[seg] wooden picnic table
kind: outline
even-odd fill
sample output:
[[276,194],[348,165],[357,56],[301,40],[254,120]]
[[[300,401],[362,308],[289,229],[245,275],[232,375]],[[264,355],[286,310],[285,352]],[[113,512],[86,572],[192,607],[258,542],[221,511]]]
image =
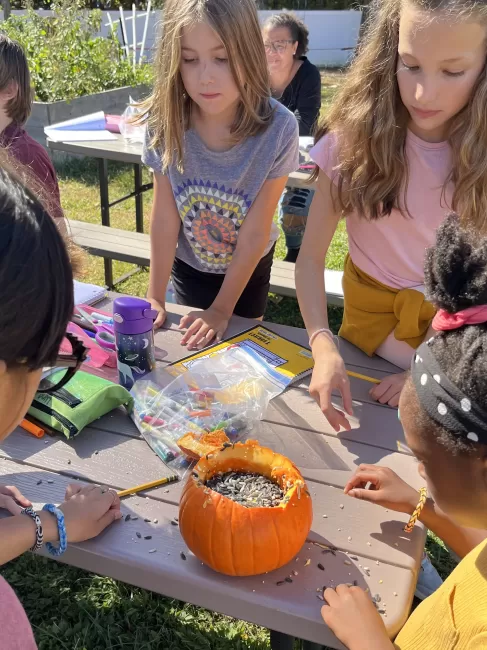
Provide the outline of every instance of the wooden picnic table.
[[[351,379],[354,408],[351,432],[335,433],[307,392],[308,378],[272,401],[264,419],[250,436],[289,457],[299,467],[306,480],[313,499],[314,519],[309,541],[289,565],[272,573],[256,577],[236,578],[221,575],[202,565],[187,549],[176,526],[170,524],[177,515],[182,482],[164,486],[122,500],[122,512],[139,519],[117,522],[93,541],[70,545],[60,561],[275,630],[273,648],[291,648],[289,635],[306,640],[305,647],[314,649],[316,644],[344,648],[321,620],[318,590],[324,586],[355,582],[381,597],[381,606],[386,612],[385,623],[391,636],[396,634],[408,616],[424,546],[425,529],[419,524],[409,536],[402,531],[408,517],[343,495],[342,489],[360,462],[387,465],[415,487],[421,486],[416,464],[405,445],[396,410],[373,402],[368,393],[371,385],[359,379]],[[74,479],[125,489],[172,473],[150,449],[122,408],[100,418],[69,443],[62,436],[38,439],[18,428],[0,447],[0,482],[16,485],[35,504],[63,501],[66,485]],[[169,317],[164,329],[156,334],[157,354],[161,367],[188,354],[179,342],[182,335],[176,326],[187,308],[169,304]],[[379,358],[370,358],[342,340],[340,348],[349,369],[379,378],[397,369]],[[300,344],[308,344],[305,330],[265,322],[266,327]],[[254,321],[232,317],[228,333],[230,337],[254,325]],[[325,553],[312,542],[336,546],[336,555]],[[293,584],[275,585],[294,570]],[[152,536],[151,540],[138,539],[135,532]],[[145,523],[144,518],[157,519],[158,523]],[[183,550],[188,560],[179,557]]]

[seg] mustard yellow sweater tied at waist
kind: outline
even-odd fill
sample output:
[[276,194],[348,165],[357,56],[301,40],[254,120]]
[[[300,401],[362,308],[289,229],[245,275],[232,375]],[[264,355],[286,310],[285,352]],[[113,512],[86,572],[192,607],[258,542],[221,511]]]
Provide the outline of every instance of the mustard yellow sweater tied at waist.
[[347,254],[343,278],[344,302],[344,311],[343,320],[339,335],[353,344],[371,357],[392,332],[397,340],[406,342],[415,350],[423,341],[436,311],[433,305],[427,301],[422,293],[413,289],[393,289],[381,283],[359,269]]

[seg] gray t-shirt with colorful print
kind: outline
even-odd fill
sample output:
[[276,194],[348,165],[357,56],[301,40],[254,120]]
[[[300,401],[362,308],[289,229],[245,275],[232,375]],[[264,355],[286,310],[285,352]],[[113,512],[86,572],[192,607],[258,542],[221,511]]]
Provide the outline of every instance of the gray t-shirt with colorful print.
[[[194,129],[186,130],[184,144],[184,170],[182,174],[172,164],[165,172],[169,178],[181,221],[176,257],[202,272],[224,274],[227,270],[237,243],[239,230],[252,204],[266,180],[286,176],[299,167],[299,143],[297,122],[293,114],[275,100],[271,100],[274,111],[273,120],[264,132],[248,138],[225,152],[216,152],[208,149]],[[161,151],[149,148],[149,136],[146,132],[142,161],[157,173],[162,173]],[[270,250],[278,237],[278,230],[273,224],[265,254]]]

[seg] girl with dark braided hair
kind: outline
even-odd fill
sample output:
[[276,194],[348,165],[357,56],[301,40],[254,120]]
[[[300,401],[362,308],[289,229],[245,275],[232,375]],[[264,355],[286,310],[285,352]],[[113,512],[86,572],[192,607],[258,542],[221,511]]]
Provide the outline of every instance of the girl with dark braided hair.
[[382,621],[369,596],[359,588],[342,585],[335,590],[327,589],[324,594],[327,603],[322,610],[324,620],[350,650],[479,650],[487,647],[487,237],[481,237],[463,229],[457,216],[451,214],[438,230],[436,246],[428,251],[426,258],[425,279],[428,298],[438,310],[433,322],[434,336],[418,348],[400,399],[399,409],[407,443],[419,462],[419,472],[427,487],[428,499],[420,499],[417,492],[388,468],[361,465],[344,490],[350,496],[372,502],[394,511],[419,515],[419,519],[463,559],[443,585],[417,608],[392,644]]

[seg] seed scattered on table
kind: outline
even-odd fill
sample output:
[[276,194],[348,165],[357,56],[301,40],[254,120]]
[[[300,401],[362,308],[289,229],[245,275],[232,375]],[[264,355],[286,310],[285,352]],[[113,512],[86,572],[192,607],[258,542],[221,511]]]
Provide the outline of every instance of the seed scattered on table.
[[186,557],[185,553],[181,551],[180,556],[182,560],[186,561],[187,558]]
[[141,539],[142,536],[140,532],[136,532],[136,534],[137,538]]
[[154,519],[153,522],[155,524],[159,523],[158,522],[158,519]]
[[337,532],[341,532],[342,529],[340,528],[336,529],[339,531]]
[[155,549],[151,549],[150,548],[149,553],[154,553],[158,550],[154,548]]
[[70,459],[68,459],[67,463],[69,466],[72,462]]
[[348,560],[344,560],[344,564],[348,566],[350,566],[353,564]]
[[285,584],[285,581],[283,580],[279,581],[277,581],[276,584],[277,586],[281,586],[281,585]]
[[318,563],[317,566],[320,570],[324,571],[325,569],[325,567],[320,563]]
[[131,519],[131,515],[129,514],[128,513],[125,517],[125,522],[127,522]]
[[147,518],[144,518],[144,522],[149,523],[151,523],[151,519]]
[[358,557],[353,555],[348,556],[351,557],[349,558],[355,561],[358,561]]
[[171,521],[171,525],[172,525],[177,527],[178,525],[178,523],[176,521],[172,520]]
[[148,540],[152,539],[152,536],[150,535],[146,535],[145,537],[144,535],[144,540]]
[[37,480],[37,485],[43,484],[41,483],[44,481],[40,480],[38,482]]
[[372,598],[374,602],[379,603],[381,602],[381,598],[380,594],[376,593]]
[[295,570],[292,571],[292,572],[294,576],[298,576],[298,572]]
[[47,483],[49,484],[53,484],[54,482],[54,480],[48,480]]
[[138,517],[136,516],[131,516],[131,520],[133,521],[137,521],[138,519]]
[[256,473],[238,472],[227,472],[217,474],[210,479],[206,484],[208,488],[234,501],[247,508],[266,507],[275,507],[280,504],[284,496],[283,492],[277,483],[262,475]]
[[97,451],[96,449],[94,452],[94,455],[98,455],[99,453],[98,449]]
[[340,504],[339,508],[340,506],[340,509],[344,509],[344,504]]
[[367,546],[371,547],[371,543],[369,542],[367,542]]
[[286,582],[291,583],[293,582],[292,578],[288,577],[286,577],[285,580]]
[[311,561],[310,559],[307,559],[304,566],[306,567],[310,565]]
[[327,515],[322,515],[323,518],[327,518]]

